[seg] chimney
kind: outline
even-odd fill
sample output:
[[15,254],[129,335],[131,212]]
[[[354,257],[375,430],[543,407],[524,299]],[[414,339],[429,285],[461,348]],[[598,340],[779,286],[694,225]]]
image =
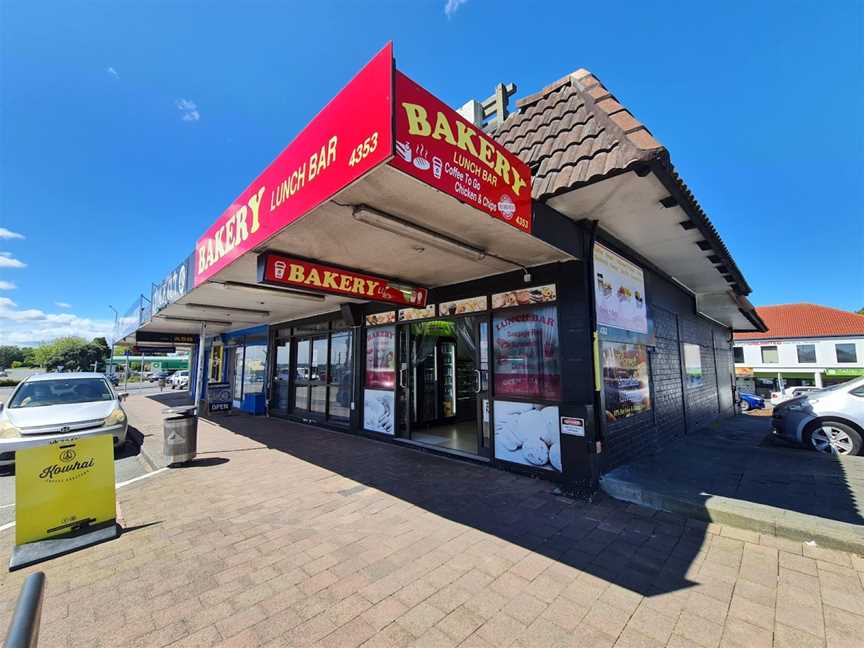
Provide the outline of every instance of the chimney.
[[461,116],[483,130],[489,131],[495,128],[506,119],[509,113],[508,108],[510,98],[517,90],[516,84],[511,83],[506,85],[499,83],[495,89],[495,93],[482,102],[474,99],[470,100],[457,111]]

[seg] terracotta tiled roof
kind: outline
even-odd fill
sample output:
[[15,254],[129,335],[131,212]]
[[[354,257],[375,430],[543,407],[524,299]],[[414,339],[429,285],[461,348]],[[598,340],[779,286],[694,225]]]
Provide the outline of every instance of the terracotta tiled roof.
[[623,106],[590,71],[581,69],[516,102],[518,110],[512,114],[492,132],[492,136],[531,167],[533,179],[532,197],[536,200],[545,199],[650,163],[669,179],[679,192],[676,199],[698,228],[734,279],[731,287],[739,294],[745,295],[751,292],[750,288],[709,218],[671,163],[667,149],[654,138],[648,129]]
[[833,337],[864,335],[864,316],[838,309],[806,303],[757,307],[756,311],[769,328],[766,333],[734,333],[735,340],[778,338]]
[[542,199],[627,169],[650,160],[666,156],[666,149],[651,136],[650,132],[637,120],[586,70],[580,70],[548,86],[541,91],[517,101],[518,111],[507,118],[494,132],[496,139],[528,164],[533,174],[533,198]]

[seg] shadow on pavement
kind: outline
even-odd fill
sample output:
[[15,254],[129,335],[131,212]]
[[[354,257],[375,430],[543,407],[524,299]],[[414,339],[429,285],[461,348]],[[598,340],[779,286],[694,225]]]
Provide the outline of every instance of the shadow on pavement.
[[168,467],[172,469],[183,469],[205,467],[220,465],[229,462],[230,459],[222,457],[213,457],[209,458],[194,459],[190,461],[170,464]]
[[[711,498],[718,497],[780,509],[774,514],[792,520],[788,512],[815,516],[826,521],[860,525],[864,522],[864,457],[835,457],[776,441],[771,434],[771,419],[764,417],[741,415],[717,423],[675,442],[664,450],[619,468],[606,475],[604,482],[625,488],[630,486],[681,502],[689,502],[694,506],[706,508]],[[616,493],[614,486],[608,492]]]
[[144,435],[136,428],[130,425],[127,430],[127,434],[126,441],[123,446],[114,448],[114,461],[139,455],[144,441]]
[[119,530],[121,535],[127,533],[134,532],[148,527],[162,524],[161,520],[138,525],[126,526],[122,526],[118,525]]
[[[688,524],[686,518],[629,505],[600,494],[590,503],[556,496],[554,483],[437,455],[391,443],[374,442],[362,436],[326,430],[282,420],[236,414],[211,419],[221,427],[362,484],[341,493],[345,498],[371,487],[447,519],[481,531],[647,596],[673,591],[696,585],[684,575],[703,546],[705,526]],[[173,404],[169,395],[150,396],[162,404]]]

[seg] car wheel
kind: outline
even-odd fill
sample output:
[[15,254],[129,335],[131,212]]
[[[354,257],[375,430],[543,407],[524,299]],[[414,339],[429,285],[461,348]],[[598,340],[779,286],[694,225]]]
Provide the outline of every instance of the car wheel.
[[809,431],[809,442],[812,448],[822,453],[836,455],[857,455],[861,453],[862,445],[862,438],[859,432],[847,424],[835,421],[822,421]]
[[749,402],[745,400],[741,400],[740,403],[740,408],[741,412],[747,412],[750,408]]

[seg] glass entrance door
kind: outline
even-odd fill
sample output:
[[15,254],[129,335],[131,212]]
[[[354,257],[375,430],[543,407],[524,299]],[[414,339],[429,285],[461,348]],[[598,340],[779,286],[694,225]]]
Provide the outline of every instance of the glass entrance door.
[[272,394],[270,406],[273,413],[279,415],[287,415],[290,408],[290,353],[291,347],[289,338],[276,339],[275,353],[273,364]]
[[[480,430],[482,419],[479,396],[485,393],[482,383],[483,371],[480,352],[481,324],[487,324],[478,317],[464,317],[456,319],[429,320],[400,325],[399,332],[397,436],[440,448],[471,454],[488,454]],[[488,355],[486,359],[485,376],[488,384]]]
[[[318,419],[331,421],[343,426],[349,421],[353,394],[353,331],[343,329],[315,336],[296,338],[296,357],[294,379],[294,411],[301,415],[308,414]],[[277,345],[277,371],[280,362]]]

